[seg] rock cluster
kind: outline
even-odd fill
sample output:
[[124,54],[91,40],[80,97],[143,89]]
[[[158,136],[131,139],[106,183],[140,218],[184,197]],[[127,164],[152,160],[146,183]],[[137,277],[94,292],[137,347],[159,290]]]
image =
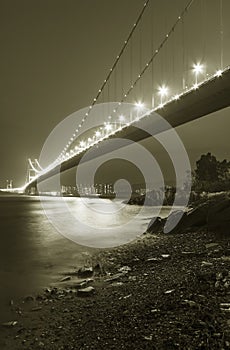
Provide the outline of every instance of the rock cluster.
[[228,233],[230,225],[230,200],[229,196],[225,195],[226,196],[217,196],[199,205],[195,208],[185,212],[178,210],[173,211],[166,220],[159,217],[153,217],[149,224],[147,229],[147,233],[165,233],[163,232],[180,233],[185,232],[192,229],[202,228],[207,227],[211,231],[216,231],[224,233]]

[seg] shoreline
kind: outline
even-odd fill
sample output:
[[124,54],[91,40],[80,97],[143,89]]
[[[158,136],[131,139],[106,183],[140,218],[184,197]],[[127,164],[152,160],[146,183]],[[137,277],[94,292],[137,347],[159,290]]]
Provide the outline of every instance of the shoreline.
[[[94,254],[92,258],[92,265],[97,266],[93,276],[83,277],[82,281],[87,280],[81,286],[71,278],[59,283],[61,287],[47,288],[43,294],[27,298],[11,306],[12,321],[17,323],[0,327],[1,338],[0,345],[4,350],[25,349],[38,349],[43,348],[48,350],[63,349],[115,349],[119,347],[125,349],[230,349],[230,273],[230,248],[227,235],[197,229],[195,232],[163,235],[145,235],[133,242],[120,247],[108,249]],[[89,287],[95,288],[81,296],[79,290]]]

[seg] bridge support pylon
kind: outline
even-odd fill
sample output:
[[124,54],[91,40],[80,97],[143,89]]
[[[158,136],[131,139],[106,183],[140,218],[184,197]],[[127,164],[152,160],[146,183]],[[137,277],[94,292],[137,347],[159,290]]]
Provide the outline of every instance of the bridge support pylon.
[[28,185],[26,190],[27,195],[28,194],[35,195],[37,194],[37,187],[31,186],[29,184],[33,182],[38,174],[41,172],[42,168],[39,163],[37,159],[35,159],[32,161],[29,157],[27,167],[26,179],[25,184]]

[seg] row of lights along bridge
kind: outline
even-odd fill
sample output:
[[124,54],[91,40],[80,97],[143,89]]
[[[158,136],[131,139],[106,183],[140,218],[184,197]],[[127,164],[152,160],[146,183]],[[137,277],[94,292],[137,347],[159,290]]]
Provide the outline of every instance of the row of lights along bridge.
[[[93,146],[94,143],[97,143],[109,135],[110,133],[118,131],[123,128],[121,126],[128,125],[132,122],[139,119],[138,116],[132,120],[129,120],[127,123],[125,116],[119,115],[119,120],[112,125],[111,122],[104,122],[104,127],[100,127],[100,129],[96,131],[93,137],[89,137],[86,142],[84,139],[80,141],[79,145],[75,146],[74,150],[72,149],[68,151],[69,146],[74,140],[73,136],[69,142],[64,149],[64,152],[58,157],[57,161],[59,162],[67,159],[71,157],[75,154],[82,152],[90,146]],[[192,87],[195,90],[199,88],[198,78],[200,74],[202,74],[204,70],[204,65],[200,64],[201,63],[197,63],[193,65],[193,72],[195,77],[195,81]],[[160,104],[156,108],[161,108],[169,101],[165,101],[165,99],[169,93],[169,86],[163,85],[158,88],[158,93],[160,97]],[[134,104],[140,110],[144,109],[145,105],[141,100]],[[214,75],[214,77],[219,77],[222,75],[223,71],[219,68]],[[171,99],[178,100],[182,96],[184,92],[181,94],[177,94]],[[107,119],[111,119],[110,115]],[[113,111],[116,112],[116,110]],[[115,131],[112,130],[115,129]]]

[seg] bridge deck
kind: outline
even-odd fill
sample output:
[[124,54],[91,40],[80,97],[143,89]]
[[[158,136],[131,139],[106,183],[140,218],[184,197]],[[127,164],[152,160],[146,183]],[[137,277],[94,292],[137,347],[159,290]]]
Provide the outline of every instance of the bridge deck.
[[[109,138],[124,138],[137,142],[149,137],[150,135],[142,129],[152,128],[150,129],[153,130],[153,126],[156,121],[155,120],[154,115],[158,114],[168,121],[173,128],[229,106],[230,104],[230,69],[228,69],[223,72],[222,76],[211,79],[204,83],[197,89],[191,90],[183,95],[179,100],[174,100],[168,103],[162,108],[155,110],[152,115],[147,116],[143,118],[137,123],[126,127]],[[86,162],[114,150],[114,143],[109,143],[105,140],[98,143],[98,148],[94,147],[75,156],[68,160],[64,161],[61,165],[57,166],[45,174],[41,175],[37,181],[42,181],[58,173],[72,168],[78,165],[81,160],[83,155],[87,152],[87,157]],[[154,127],[157,134],[167,129],[156,124]],[[29,187],[35,186],[36,180],[29,185]]]

